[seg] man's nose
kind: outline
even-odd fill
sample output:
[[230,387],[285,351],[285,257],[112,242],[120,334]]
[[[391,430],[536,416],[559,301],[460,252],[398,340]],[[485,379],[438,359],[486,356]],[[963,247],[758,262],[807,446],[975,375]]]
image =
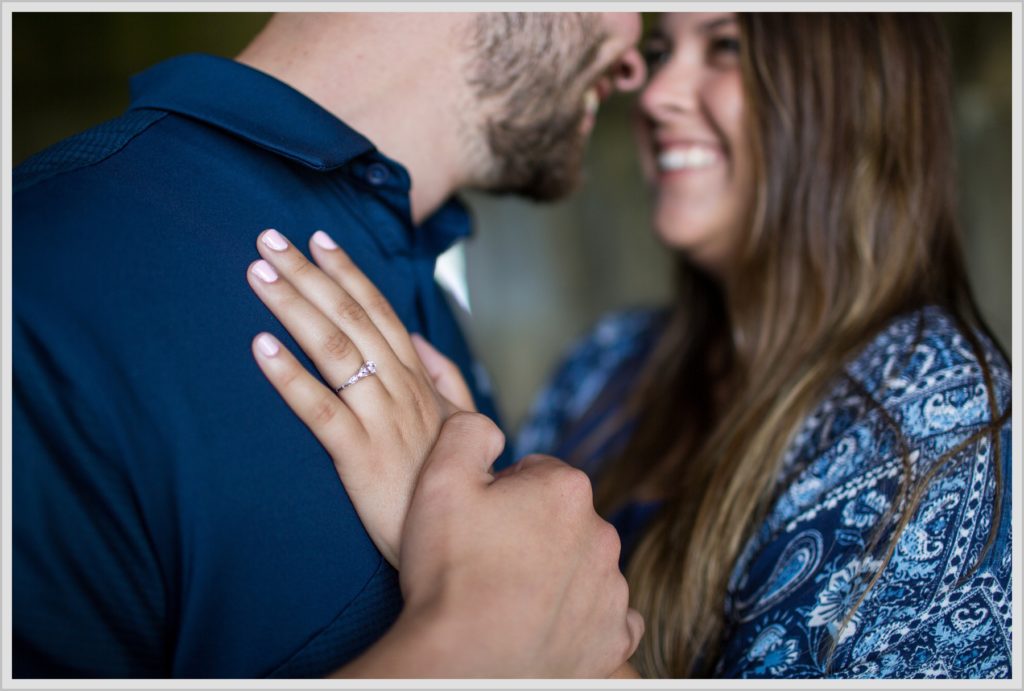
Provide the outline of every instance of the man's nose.
[[637,90],[644,84],[646,77],[646,67],[642,57],[636,48],[630,48],[620,58],[613,71],[615,88],[622,92],[629,92]]

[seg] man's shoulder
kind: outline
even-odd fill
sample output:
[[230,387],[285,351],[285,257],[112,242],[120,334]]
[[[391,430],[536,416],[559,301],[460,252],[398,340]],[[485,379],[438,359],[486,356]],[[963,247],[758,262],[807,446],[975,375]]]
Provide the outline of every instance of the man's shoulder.
[[58,175],[74,171],[97,164],[120,152],[133,140],[167,115],[165,111],[151,110],[131,110],[120,116],[65,139],[30,157],[13,170],[13,193],[18,194]]

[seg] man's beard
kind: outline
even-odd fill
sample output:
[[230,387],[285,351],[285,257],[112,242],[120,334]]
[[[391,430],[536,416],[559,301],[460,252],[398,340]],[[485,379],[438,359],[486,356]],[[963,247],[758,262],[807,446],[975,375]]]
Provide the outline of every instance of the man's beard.
[[482,125],[482,138],[487,149],[480,187],[494,192],[519,194],[536,200],[550,200],[562,197],[575,189],[580,180],[587,135],[580,131],[584,116],[583,95],[588,85],[585,76],[591,70],[605,37],[599,30],[599,20],[595,15],[542,13],[492,13],[480,15],[477,21],[474,74],[469,81],[482,105],[497,104],[496,110]]

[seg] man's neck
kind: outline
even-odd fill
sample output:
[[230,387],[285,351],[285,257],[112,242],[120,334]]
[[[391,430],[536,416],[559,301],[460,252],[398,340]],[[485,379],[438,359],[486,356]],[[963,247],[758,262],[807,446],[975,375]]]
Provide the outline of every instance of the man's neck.
[[468,16],[445,14],[383,15],[356,13],[348,14],[288,14],[275,16],[265,30],[236,58],[241,62],[265,72],[298,90],[369,139],[383,153],[404,165],[412,178],[411,201],[413,221],[418,224],[437,209],[450,195],[467,182],[465,137],[470,124],[461,120],[468,111],[459,106],[467,102],[464,38]]

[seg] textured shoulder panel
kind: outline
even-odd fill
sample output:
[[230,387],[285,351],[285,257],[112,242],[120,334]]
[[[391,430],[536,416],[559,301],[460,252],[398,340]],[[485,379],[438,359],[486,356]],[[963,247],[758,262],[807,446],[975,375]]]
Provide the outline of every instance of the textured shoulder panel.
[[68,172],[97,163],[116,153],[150,126],[167,115],[165,111],[151,110],[132,110],[120,117],[106,122],[62,141],[34,155],[15,168],[13,175],[13,192],[18,192],[61,173]]

